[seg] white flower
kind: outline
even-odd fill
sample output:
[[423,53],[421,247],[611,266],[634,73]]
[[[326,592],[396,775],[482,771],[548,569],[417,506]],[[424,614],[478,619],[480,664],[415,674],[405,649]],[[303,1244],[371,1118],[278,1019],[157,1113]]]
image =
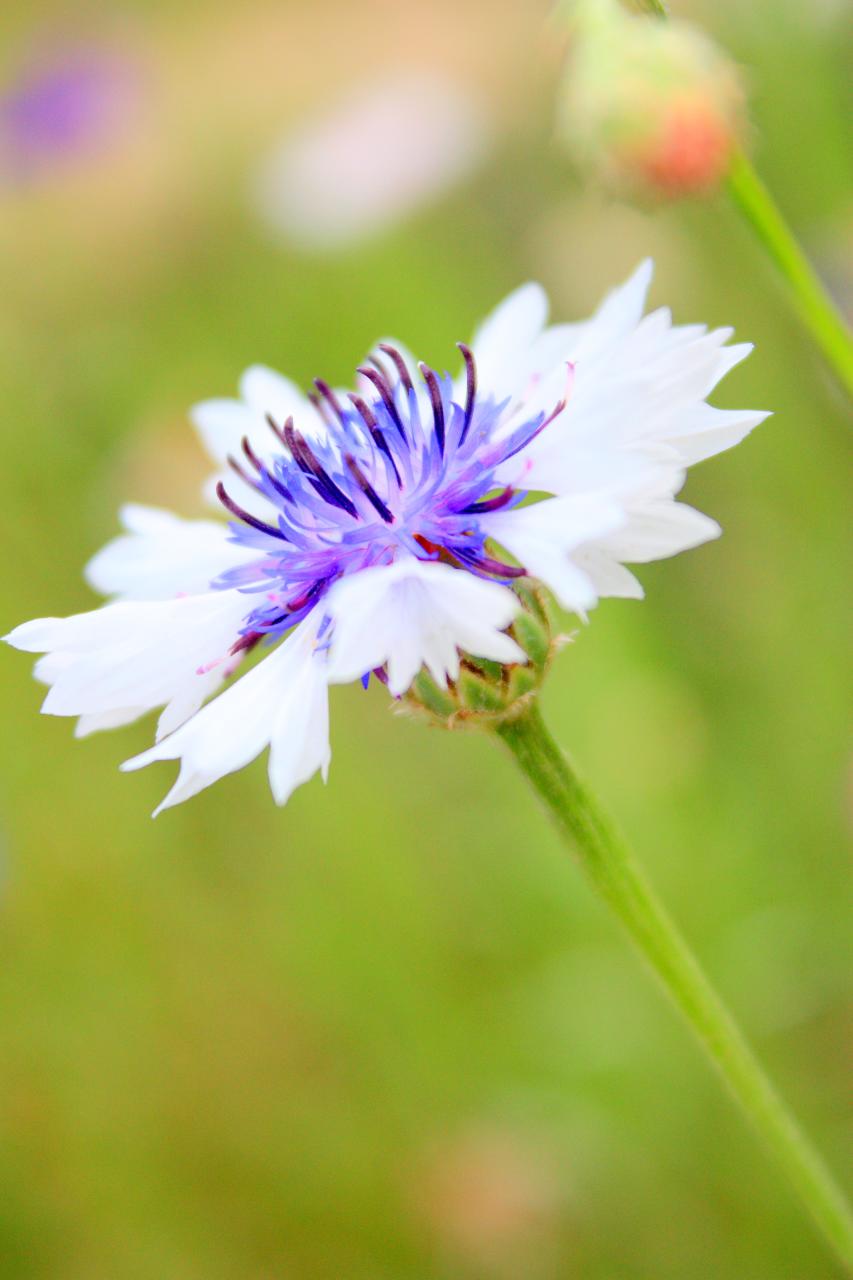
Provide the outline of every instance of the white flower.
[[[457,679],[461,652],[509,666],[526,660],[509,629],[520,605],[512,583],[526,573],[549,587],[563,606],[584,616],[602,596],[640,596],[643,590],[625,563],[641,563],[693,547],[720,533],[714,521],[675,500],[688,466],[738,442],[765,414],[710,408],[704,398],[750,347],[725,345],[732,331],[673,325],[666,310],[642,317],[651,264],[645,264],[583,324],[547,327],[547,302],[539,286],[526,285],[501,304],[463,351],[463,374],[455,381],[418,365],[398,346],[383,343],[360,373],[360,395],[334,391],[320,381],[311,400],[281,376],[255,366],[243,377],[240,401],[210,400],[194,409],[195,424],[220,470],[211,481],[233,522],[184,521],[165,512],[130,505],[121,513],[126,532],[93,557],[86,576],[113,601],[90,613],[25,623],[5,638],[17,648],[41,654],[35,675],[49,686],[44,712],[79,717],[77,734],[118,726],[162,706],[156,745],[124,766],[131,770],[158,760],[180,760],[179,777],[160,809],[187,798],[270,748],[269,781],[279,804],[315,772],[329,769],[328,685],[376,675],[395,697],[404,694],[423,666],[440,686]],[[229,688],[219,691],[251,649],[278,645]]]

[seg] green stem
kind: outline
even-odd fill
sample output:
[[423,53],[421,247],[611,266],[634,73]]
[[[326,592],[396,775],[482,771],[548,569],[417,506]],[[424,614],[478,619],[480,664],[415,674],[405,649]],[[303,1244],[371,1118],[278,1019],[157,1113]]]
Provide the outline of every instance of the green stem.
[[[729,196],[751,228],[784,279],[801,319],[844,387],[853,397],[853,333],[805,254],[770,192],[745,154],[738,150],[734,155],[727,180]],[[642,7],[656,18],[665,19],[668,15],[664,0],[638,0]]]
[[775,1155],[802,1201],[842,1260],[853,1272],[853,1215],[832,1176],[776,1092],[736,1026],[629,851],[547,731],[535,703],[518,718],[501,722],[495,729],[550,812],[596,890],[612,908],[688,1022],[743,1109]]
[[802,319],[841,382],[853,397],[853,335],[783,217],[772,196],[745,155],[739,151],[734,157],[727,181],[730,197],[751,227],[784,278]]

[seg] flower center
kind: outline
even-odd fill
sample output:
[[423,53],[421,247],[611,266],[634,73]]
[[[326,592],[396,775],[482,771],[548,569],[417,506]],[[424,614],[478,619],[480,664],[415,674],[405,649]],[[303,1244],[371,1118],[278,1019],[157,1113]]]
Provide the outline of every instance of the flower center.
[[214,585],[264,593],[264,601],[248,616],[244,633],[282,632],[305,617],[340,576],[376,565],[389,564],[401,555],[440,560],[479,575],[507,582],[525,571],[490,555],[480,516],[519,503],[526,493],[507,477],[506,464],[563,409],[563,402],[546,418],[542,412],[514,427],[509,421],[508,404],[478,393],[476,364],[469,347],[459,344],[466,369],[461,385],[420,363],[417,384],[403,355],[387,343],[358,372],[371,390],[363,395],[349,394],[345,404],[327,383],[317,378],[311,398],[326,430],[309,441],[289,418],[283,425],[267,416],[276,447],[264,456],[244,437],[241,459],[229,458],[230,466],[252,493],[240,504],[220,482],[217,495],[235,520],[230,527],[232,540],[258,551],[258,559],[224,575]]

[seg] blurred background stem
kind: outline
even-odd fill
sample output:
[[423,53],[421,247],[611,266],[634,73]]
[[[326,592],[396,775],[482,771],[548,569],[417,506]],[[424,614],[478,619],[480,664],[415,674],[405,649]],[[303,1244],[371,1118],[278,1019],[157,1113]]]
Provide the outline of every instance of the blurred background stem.
[[[787,223],[775,200],[746,155],[736,150],[726,182],[730,198],[786,281],[791,299],[801,319],[847,392],[853,397],[853,333]],[[656,18],[667,18],[668,10],[662,0],[637,0],[641,7]]]
[[577,856],[589,880],[618,917],[694,1031],[748,1117],[777,1158],[803,1203],[847,1267],[853,1272],[853,1213],[825,1164],[782,1101],[631,854],[544,725],[538,706],[534,703],[521,717],[501,723],[496,731],[548,809]]
[[783,217],[771,194],[745,155],[739,151],[734,158],[727,182],[730,197],[749,224],[786,281],[801,318],[849,394],[853,397],[853,335]]

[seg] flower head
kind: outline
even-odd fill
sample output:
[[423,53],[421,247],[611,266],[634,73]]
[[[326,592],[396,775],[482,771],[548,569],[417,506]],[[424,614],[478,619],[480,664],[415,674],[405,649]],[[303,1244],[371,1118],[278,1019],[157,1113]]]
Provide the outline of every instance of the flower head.
[[[737,443],[765,414],[710,408],[704,398],[751,347],[725,345],[732,331],[673,326],[666,310],[641,317],[652,267],[647,262],[583,324],[547,326],[547,302],[540,287],[528,284],[509,297],[461,350],[461,372],[455,379],[414,361],[399,344],[381,343],[360,371],[356,392],[335,391],[320,379],[308,398],[281,376],[256,366],[243,376],[240,401],[214,400],[197,405],[192,416],[220,468],[209,485],[231,522],[182,521],[166,513],[134,506],[123,509],[126,534],[106,546],[88,566],[88,579],[113,601],[90,613],[26,623],[6,638],[19,649],[42,653],[35,675],[50,686],[43,711],[79,717],[78,734],[120,725],[162,706],[157,745],[124,766],[133,769],[160,759],[180,759],[179,778],[161,808],[186,798],[270,748],[270,781],[278,802],[329,762],[328,686],[376,676],[396,699],[426,679],[431,692],[469,688],[469,704],[505,715],[516,695],[529,696],[536,680],[514,678],[527,665],[545,667],[541,604],[530,578],[548,587],[564,607],[585,616],[602,595],[640,596],[643,590],[624,565],[674,554],[719,534],[715,522],[675,500],[687,466]],[[274,647],[248,673],[220,692],[252,649]],[[496,669],[500,694],[489,702],[488,672]]]
[[[540,410],[508,427],[505,423],[507,403],[477,393],[476,361],[469,347],[460,344],[466,371],[464,395],[460,395],[452,380],[421,364],[415,372],[397,347],[381,343],[378,354],[359,371],[370,392],[343,399],[318,379],[315,401],[325,420],[325,433],[308,440],[296,427],[292,414],[282,426],[266,415],[277,449],[271,458],[260,457],[247,436],[241,440],[241,459],[228,458],[233,470],[265,503],[267,518],[261,518],[232,498],[226,482],[218,481],[217,496],[236,520],[231,526],[231,540],[259,557],[227,571],[214,585],[259,593],[261,601],[246,620],[244,635],[282,634],[308,615],[342,577],[413,558],[427,562],[442,561],[487,580],[506,582],[523,575],[524,569],[491,555],[487,547],[488,521],[481,518],[519,505],[525,490],[499,481],[513,459],[564,409],[563,400],[547,416]],[[515,468],[523,482],[524,465]]]

